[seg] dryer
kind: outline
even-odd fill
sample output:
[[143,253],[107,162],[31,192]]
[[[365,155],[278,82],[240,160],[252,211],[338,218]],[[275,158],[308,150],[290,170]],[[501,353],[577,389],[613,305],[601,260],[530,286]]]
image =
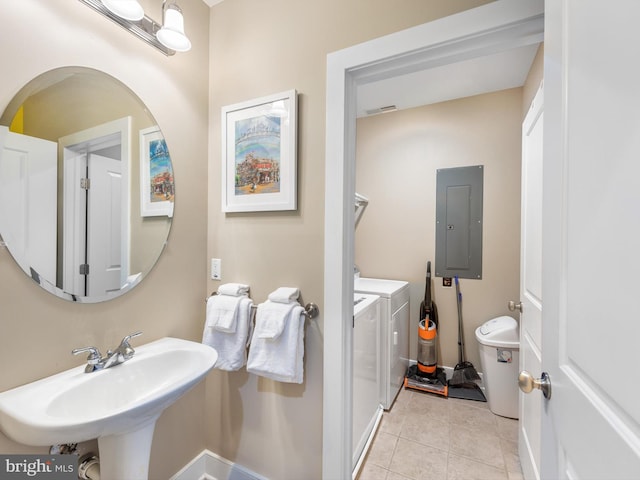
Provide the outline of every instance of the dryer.
[[389,409],[403,385],[406,372],[409,365],[409,302],[410,298],[409,289],[409,283],[405,281],[355,277],[354,282],[354,293],[359,294],[372,294],[380,297],[380,321],[379,325],[380,365],[380,385],[379,400],[385,410]]

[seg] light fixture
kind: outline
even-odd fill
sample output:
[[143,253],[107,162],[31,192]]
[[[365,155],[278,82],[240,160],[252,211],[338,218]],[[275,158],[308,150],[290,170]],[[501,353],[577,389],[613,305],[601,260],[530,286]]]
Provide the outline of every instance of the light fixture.
[[162,9],[164,25],[160,24],[145,14],[137,0],[78,0],[113,21],[147,43],[159,50],[167,56],[174,55],[176,51],[183,52],[187,51],[191,48],[191,44],[184,31],[184,20],[181,9],[172,0],[167,5],[167,0],[163,0]]
[[180,52],[188,51],[191,47],[191,43],[184,33],[184,19],[181,9],[173,2],[169,4],[163,3],[163,7],[164,15],[162,28],[156,34],[157,39],[168,48]]
[[140,21],[144,16],[144,10],[137,0],[102,0],[102,2],[106,8],[114,14],[124,19],[132,21]]

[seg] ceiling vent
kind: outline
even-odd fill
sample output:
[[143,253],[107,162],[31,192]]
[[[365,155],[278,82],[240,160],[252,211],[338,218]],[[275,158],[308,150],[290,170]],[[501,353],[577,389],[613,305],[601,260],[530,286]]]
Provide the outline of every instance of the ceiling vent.
[[396,111],[398,110],[396,105],[387,105],[389,106],[385,106],[373,109],[367,110],[364,112],[368,115],[374,115],[378,114],[391,112]]

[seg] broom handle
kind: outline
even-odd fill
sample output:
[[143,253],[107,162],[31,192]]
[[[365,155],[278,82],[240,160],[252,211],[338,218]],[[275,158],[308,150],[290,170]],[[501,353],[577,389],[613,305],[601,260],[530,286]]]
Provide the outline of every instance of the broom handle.
[[459,363],[463,363],[467,360],[465,358],[464,345],[463,332],[462,305],[462,296],[460,290],[458,277],[456,274],[455,279],[456,291],[456,295],[458,314],[458,334],[459,338],[458,342],[459,348]]

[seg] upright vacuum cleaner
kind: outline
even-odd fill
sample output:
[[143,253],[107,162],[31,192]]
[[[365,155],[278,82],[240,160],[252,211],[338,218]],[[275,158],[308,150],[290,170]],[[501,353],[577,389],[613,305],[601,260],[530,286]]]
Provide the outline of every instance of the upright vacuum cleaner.
[[437,366],[437,337],[438,321],[437,308],[431,297],[431,264],[428,260],[425,287],[425,296],[420,305],[418,328],[418,347],[417,364],[409,366],[404,381],[405,388],[447,396],[448,387],[444,370]]

